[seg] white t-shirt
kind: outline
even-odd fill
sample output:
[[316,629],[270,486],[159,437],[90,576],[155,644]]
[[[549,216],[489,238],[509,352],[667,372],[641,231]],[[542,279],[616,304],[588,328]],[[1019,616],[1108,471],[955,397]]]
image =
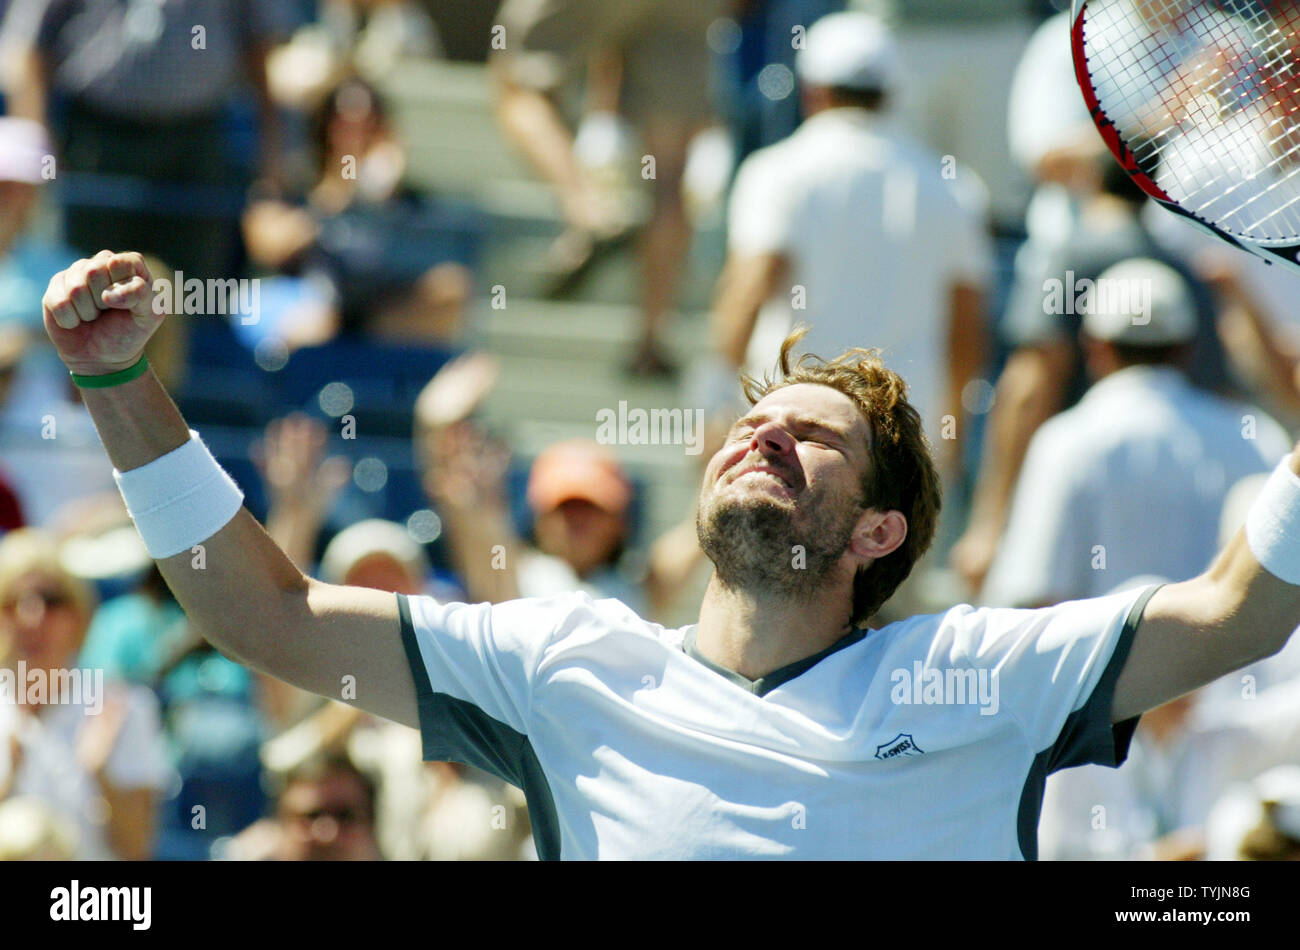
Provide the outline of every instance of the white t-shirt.
[[1220,518],[1226,493],[1241,478],[1270,470],[1292,447],[1282,427],[1259,409],[1197,389],[1175,368],[1135,366],[1116,372],[1094,384],[1076,406],[1047,421],[1033,436],[1019,477],[1006,530],[985,587],[984,599],[991,604],[1032,605],[1061,599],[1098,596],[1132,577],[1152,574],[1180,581],[1204,571],[1217,550]]
[[[95,779],[78,764],[76,750],[78,736],[94,717],[83,704],[73,702],[47,706],[36,717],[10,702],[0,702],[0,787],[11,776],[10,737],[17,734],[21,747],[21,759],[10,794],[36,798],[51,809],[77,833],[76,860],[108,860],[116,858],[105,835],[103,798]],[[117,789],[149,788],[159,792],[166,790],[174,774],[167,762],[157,701],[151,692],[143,687],[118,684],[106,688],[107,697],[118,696],[127,704],[121,731],[106,764],[106,776]]]
[[945,395],[951,287],[959,281],[985,285],[991,272],[991,246],[984,229],[981,187],[973,171],[911,142],[864,109],[835,108],[812,115],[790,137],[749,155],[738,171],[729,206],[728,243],[732,255],[780,253],[790,261],[790,283],[761,310],[746,356],[747,371],[760,374],[773,369],[783,340],[796,320],[812,326],[800,349],[830,360],[851,347],[881,347],[886,365],[902,375],[933,439],[939,434],[941,417],[955,409],[939,406]]
[[425,759],[467,762],[493,773],[525,790],[539,855],[545,859],[716,859],[727,858],[1016,859],[1036,857],[1036,829],[1044,779],[1051,770],[1092,762],[1116,766],[1124,759],[1136,718],[1113,727],[1110,718],[1113,693],[1150,588],[1036,611],[958,607],[848,636],[821,653],[753,682],[702,659],[694,647],[695,625],[670,630],[640,618],[620,602],[576,593],[492,605],[439,604],[430,598],[398,596],[403,641],[415,678]]

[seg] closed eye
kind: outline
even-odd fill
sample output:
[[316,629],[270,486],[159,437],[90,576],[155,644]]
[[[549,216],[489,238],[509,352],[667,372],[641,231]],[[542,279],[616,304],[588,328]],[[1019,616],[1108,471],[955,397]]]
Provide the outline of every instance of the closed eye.
[[839,441],[828,435],[818,433],[816,434],[811,434],[801,437],[801,441],[808,442],[826,447],[834,450],[843,452],[844,448]]

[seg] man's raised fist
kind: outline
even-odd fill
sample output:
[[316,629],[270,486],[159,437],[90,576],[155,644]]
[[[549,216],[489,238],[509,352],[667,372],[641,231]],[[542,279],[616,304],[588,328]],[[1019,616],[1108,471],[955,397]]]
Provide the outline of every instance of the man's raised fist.
[[141,254],[134,252],[115,253],[105,250],[88,259],[80,260],[52,278],[42,302],[45,328],[62,360],[72,372],[84,375],[103,375],[127,368],[138,361],[147,341],[162,323],[165,315],[153,312],[153,279]]

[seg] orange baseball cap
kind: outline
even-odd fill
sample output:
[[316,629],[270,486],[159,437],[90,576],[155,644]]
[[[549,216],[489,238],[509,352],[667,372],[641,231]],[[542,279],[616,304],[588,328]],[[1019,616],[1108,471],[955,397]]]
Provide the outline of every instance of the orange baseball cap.
[[531,468],[527,489],[527,501],[534,512],[539,514],[552,511],[565,501],[575,499],[589,501],[611,514],[623,515],[632,499],[632,486],[617,459],[601,445],[591,440],[573,439],[551,445],[538,455]]

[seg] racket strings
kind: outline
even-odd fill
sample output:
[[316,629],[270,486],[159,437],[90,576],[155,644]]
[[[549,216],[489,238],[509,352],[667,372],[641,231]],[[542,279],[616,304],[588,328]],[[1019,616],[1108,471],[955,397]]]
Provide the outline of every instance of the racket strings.
[[[1227,162],[1222,162],[1223,172],[1208,179],[1201,177],[1201,190],[1212,190],[1226,182],[1231,182],[1221,188],[1218,200],[1226,199],[1234,196],[1236,192],[1249,186],[1256,178],[1255,169],[1245,167],[1229,168]],[[1253,202],[1264,199],[1284,181],[1278,180],[1267,186],[1264,191],[1253,194],[1247,200],[1219,213],[1222,218],[1228,219],[1245,210]],[[1285,206],[1271,208],[1258,220],[1244,229],[1249,231],[1285,210]],[[1280,164],[1300,151],[1300,141],[1277,156],[1274,164]],[[1265,141],[1270,149],[1294,131],[1290,131]],[[1276,119],[1270,125],[1280,124],[1282,120]]]
[[[1290,98],[1292,103],[1287,116],[1274,116],[1261,130],[1261,141],[1266,151],[1275,152],[1275,147],[1288,137],[1295,137],[1295,132],[1289,114],[1295,112],[1300,105],[1300,87],[1293,89]],[[1167,136],[1162,143],[1153,144],[1148,151],[1153,156],[1161,158],[1170,140]],[[1281,159],[1288,157],[1295,152],[1297,148],[1293,147],[1278,155],[1277,164],[1282,164]],[[1276,129],[1281,131],[1275,137],[1269,138],[1268,134]]]
[[1090,0],[1084,11],[1085,59],[1101,107],[1138,165],[1185,209],[1228,232],[1255,240],[1288,240],[1300,235],[1300,9],[1298,0],[1216,2],[1205,0]]
[[[1220,192],[1217,200],[1206,201],[1199,210],[1218,218],[1237,222],[1239,228],[1245,232],[1259,231],[1266,223],[1286,216],[1286,201],[1275,201],[1282,183],[1276,180],[1226,208],[1226,199],[1236,197],[1255,176],[1253,155],[1246,162],[1221,161],[1222,174],[1201,177],[1198,190],[1203,194]],[[1266,85],[1275,99],[1286,89],[1286,83],[1278,81],[1292,70],[1292,63],[1283,58],[1291,50],[1279,30],[1265,31],[1269,25],[1258,16],[1253,18],[1256,36],[1263,32],[1267,39],[1257,43],[1252,53],[1262,68],[1256,74],[1236,79],[1229,88],[1207,84],[1201,76],[1193,76],[1192,82],[1184,82],[1183,96],[1195,92],[1195,80],[1200,79],[1210,95],[1219,100],[1248,101],[1253,89]],[[1261,133],[1260,140],[1276,156],[1270,164],[1280,168],[1297,149],[1287,147],[1280,155],[1276,154],[1276,145],[1288,136],[1282,118],[1274,118]],[[1240,76],[1240,67],[1247,59],[1237,50],[1228,61],[1228,76]],[[1267,132],[1276,127],[1282,129],[1281,134],[1270,138]],[[1210,36],[1210,42],[1222,43],[1223,37]],[[1247,221],[1246,210],[1258,205],[1252,212]],[[1209,144],[1219,146],[1224,144],[1221,140]]]

